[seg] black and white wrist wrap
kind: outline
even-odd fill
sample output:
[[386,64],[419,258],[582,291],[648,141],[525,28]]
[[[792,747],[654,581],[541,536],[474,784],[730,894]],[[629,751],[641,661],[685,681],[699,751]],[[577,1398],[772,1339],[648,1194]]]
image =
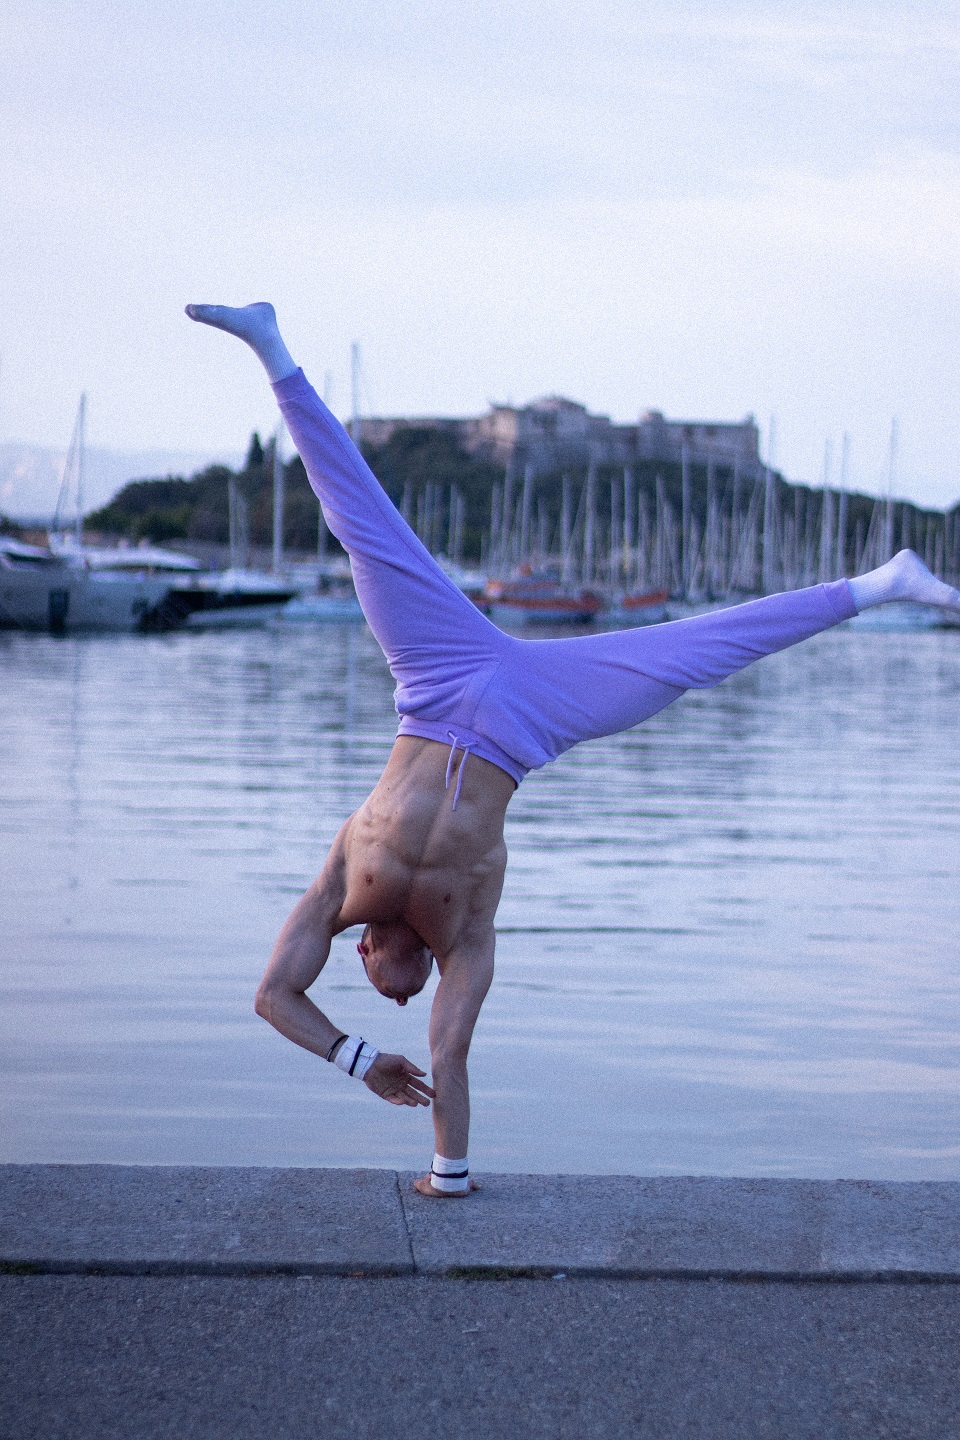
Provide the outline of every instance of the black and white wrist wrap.
[[435,1154],[432,1165],[430,1179],[434,1189],[445,1194],[465,1194],[469,1189],[469,1172],[467,1156],[460,1160],[451,1159]]
[[332,1063],[343,1072],[362,1081],[381,1052],[359,1036],[347,1036],[339,1045],[335,1054],[332,1058]]

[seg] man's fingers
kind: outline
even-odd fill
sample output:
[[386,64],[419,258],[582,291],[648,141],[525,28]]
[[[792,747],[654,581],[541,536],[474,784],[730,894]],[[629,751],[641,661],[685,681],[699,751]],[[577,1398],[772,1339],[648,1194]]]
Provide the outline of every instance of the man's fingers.
[[[416,1106],[420,1105],[429,1106],[430,1100],[427,1094],[423,1094],[408,1084],[391,1090],[375,1091],[378,1095],[393,1104],[400,1105]],[[433,1092],[429,1090],[429,1097],[433,1097]]]
[[436,1093],[422,1078],[427,1073],[402,1056],[380,1056],[366,1077],[364,1083],[382,1098],[395,1105],[428,1106]]

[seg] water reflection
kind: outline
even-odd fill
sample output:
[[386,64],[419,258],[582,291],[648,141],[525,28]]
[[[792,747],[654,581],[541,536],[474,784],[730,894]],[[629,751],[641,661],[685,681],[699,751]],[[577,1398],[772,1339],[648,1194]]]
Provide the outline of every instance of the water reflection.
[[[763,663],[713,692],[692,694],[636,731],[579,748],[523,785],[509,812],[510,872],[500,916],[497,975],[474,1044],[474,1153],[478,1168],[928,1178],[958,1177],[960,765],[956,741],[960,656],[956,634],[870,634],[839,630]],[[392,742],[391,680],[368,631],[348,624],[309,631],[155,637],[0,637],[0,853],[4,875],[2,1159],[418,1166],[432,1151],[429,1116],[390,1108],[277,1036],[252,1015],[251,996],[279,923],[319,867],[335,831],[374,783]],[[403,1010],[384,1004],[361,978],[350,936],[338,937],[322,987],[334,1018],[414,1057],[425,1058],[429,993]]]

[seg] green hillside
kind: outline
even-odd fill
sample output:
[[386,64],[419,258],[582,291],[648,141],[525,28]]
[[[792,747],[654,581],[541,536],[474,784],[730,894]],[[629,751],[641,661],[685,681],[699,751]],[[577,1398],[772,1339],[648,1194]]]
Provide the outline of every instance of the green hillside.
[[[189,477],[131,480],[107,505],[85,517],[91,530],[107,535],[164,544],[184,540],[227,542],[229,535],[228,489],[232,479],[246,511],[249,542],[269,546],[272,536],[272,451],[253,433],[244,467],[236,472],[218,464]],[[431,538],[436,552],[448,547],[450,498],[455,486],[463,500],[462,558],[475,561],[481,557],[482,536],[489,533],[494,489],[504,490],[504,468],[468,455],[443,427],[398,427],[388,444],[364,449],[366,458],[390,497],[422,531],[426,514],[432,514]],[[285,547],[310,553],[317,544],[318,506],[298,456],[285,465]],[[684,510],[680,464],[645,461],[634,465],[635,495],[645,497],[650,517],[666,504],[678,522]],[[811,487],[790,484],[777,474],[774,484],[778,512],[797,534],[815,535],[820,518],[821,492]],[[763,487],[758,481],[739,481],[728,468],[718,465],[713,476],[713,496],[720,513],[730,516],[735,506],[740,522],[762,513]],[[560,471],[536,475],[531,507],[531,535],[544,528],[554,544],[560,523],[563,481]],[[622,470],[600,466],[596,475],[597,542],[610,533],[611,504],[622,505]],[[848,567],[868,534],[876,497],[851,493],[847,498]],[[904,520],[911,543],[921,550],[930,527],[944,527],[944,513],[897,503],[896,536],[902,535]],[[707,524],[710,493],[706,466],[691,466],[689,500],[691,519],[702,531]],[[946,538],[947,555],[952,556],[960,529],[960,507],[955,507]],[[574,507],[582,503],[585,473],[571,472]],[[514,506],[519,504],[521,480],[514,476],[511,487]]]

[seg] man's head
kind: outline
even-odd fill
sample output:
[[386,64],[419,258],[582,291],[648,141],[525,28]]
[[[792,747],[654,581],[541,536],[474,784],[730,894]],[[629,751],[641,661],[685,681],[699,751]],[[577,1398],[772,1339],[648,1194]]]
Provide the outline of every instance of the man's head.
[[434,957],[419,935],[403,920],[366,925],[358,948],[367,976],[379,993],[401,1005],[406,1005],[408,999],[422,990],[429,976]]

